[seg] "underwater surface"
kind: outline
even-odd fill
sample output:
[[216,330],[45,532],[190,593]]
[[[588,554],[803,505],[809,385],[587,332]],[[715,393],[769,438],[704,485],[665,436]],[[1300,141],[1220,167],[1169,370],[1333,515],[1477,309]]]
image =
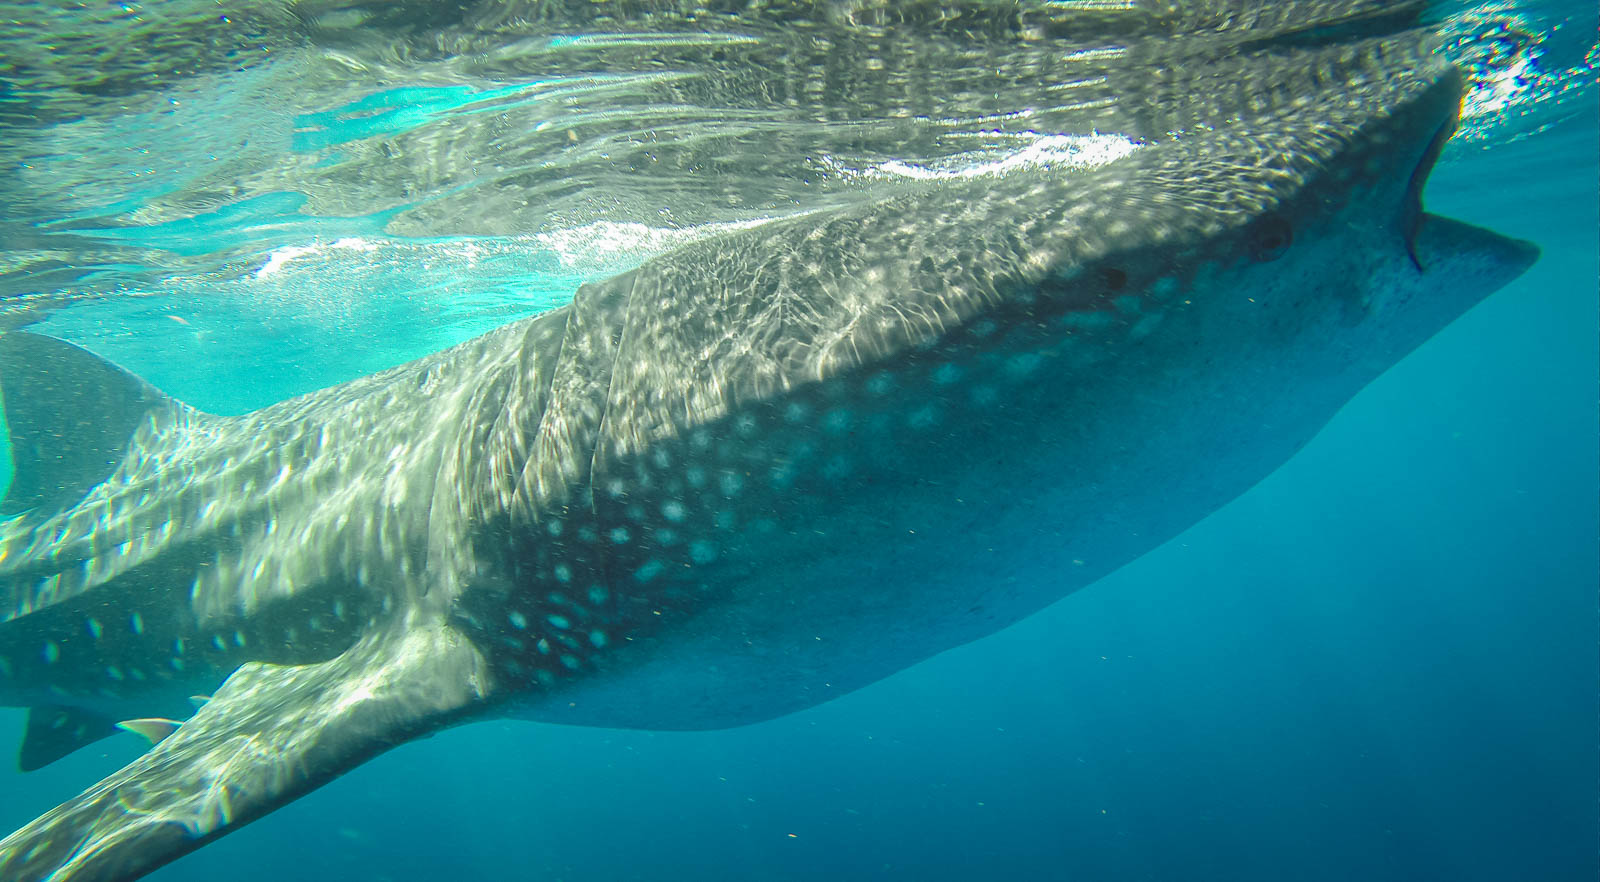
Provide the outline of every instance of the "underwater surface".
[[[1471,75],[1463,123],[1427,185],[1427,209],[1538,243],[1542,260],[1367,387],[1285,467],[1174,540],[1021,623],[825,704],[764,723],[713,732],[645,732],[492,721],[455,728],[383,755],[297,802],[150,875],[151,880],[675,879],[1454,880],[1592,880],[1597,855],[1596,590],[1600,577],[1597,114],[1593,4],[1562,2],[1430,6]],[[764,120],[760,71],[728,68],[717,89],[676,85],[674,69],[719,63],[738,38],[568,32],[565,43],[476,42],[404,4],[249,4],[230,22],[208,3],[107,4],[94,22],[43,4],[0,3],[0,322],[79,342],[202,410],[237,414],[403,362],[569,300],[579,282],[607,277],[680,244],[857,193],[1018,162],[1094,162],[1117,138],[1050,139],[1037,119],[1010,126],[1004,82],[984,82],[941,132],[902,127],[865,90],[826,122],[786,129]],[[144,742],[121,733],[30,774],[0,763],[0,835],[21,825],[141,754]],[[143,47],[157,14],[190,15],[197,57],[231,59],[206,68],[179,41],[106,80],[45,60],[54,51],[127,62],[106,46]],[[622,45],[636,72],[566,77],[562,52],[596,52]],[[25,711],[0,708],[0,758],[17,753]],[[640,126],[661,132],[654,145],[629,136]],[[442,18],[469,4],[432,4]]]

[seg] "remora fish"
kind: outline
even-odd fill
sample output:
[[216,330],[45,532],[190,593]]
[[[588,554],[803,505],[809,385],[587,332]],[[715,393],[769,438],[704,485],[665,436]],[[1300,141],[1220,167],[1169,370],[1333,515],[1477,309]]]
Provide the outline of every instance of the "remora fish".
[[180,716],[185,697],[225,681],[203,706],[138,760],[0,842],[0,878],[17,881],[132,879],[285,803],[389,747],[450,725],[496,715],[595,725],[683,729],[740,725],[810,706],[1014,622],[1145,552],[1227,502],[1284,462],[1360,388],[1536,258],[1533,246],[1421,211],[1420,189],[1455,119],[1460,79],[1414,34],[1330,48],[1299,88],[1286,61],[1238,98],[1234,122],[1148,143],[1097,169],[1024,168],[1003,176],[953,181],[704,241],[577,292],[572,304],[411,364],[232,419],[198,413],[76,347],[18,331],[0,340],[0,370],[18,470],[0,540],[0,701],[33,707],[22,761],[38,766],[108,732],[114,719]]

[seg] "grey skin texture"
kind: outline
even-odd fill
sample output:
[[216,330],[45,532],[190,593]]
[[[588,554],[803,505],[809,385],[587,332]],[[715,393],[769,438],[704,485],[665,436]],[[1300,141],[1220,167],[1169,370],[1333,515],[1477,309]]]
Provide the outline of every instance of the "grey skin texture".
[[215,695],[144,756],[0,842],[0,878],[22,882],[132,879],[305,793],[383,750],[450,725],[491,716],[672,730],[736,726],[812,706],[1014,622],[1144,553],[1224,504],[1286,461],[1361,387],[1536,259],[1533,246],[1420,211],[1420,188],[1457,112],[1460,78],[1432,54],[1426,33],[1306,29],[1217,58],[1191,76],[1228,89],[1191,90],[1183,134],[1145,139],[1123,158],[1091,169],[1033,166],[997,176],[938,181],[700,242],[577,292],[571,304],[404,366],[234,418],[199,414],[72,346],[16,331],[0,340],[0,365],[20,476],[0,537],[0,703],[35,707],[31,760],[45,763],[129,717],[178,716],[191,693]]

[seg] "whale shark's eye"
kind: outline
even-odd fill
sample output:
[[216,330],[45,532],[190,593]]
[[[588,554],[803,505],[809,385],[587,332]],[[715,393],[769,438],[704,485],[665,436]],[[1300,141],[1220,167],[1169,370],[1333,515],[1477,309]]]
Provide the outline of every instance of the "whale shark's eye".
[[1273,214],[1263,218],[1254,226],[1249,235],[1249,246],[1252,259],[1258,262],[1268,262],[1281,258],[1293,242],[1293,231],[1291,225],[1281,215]]

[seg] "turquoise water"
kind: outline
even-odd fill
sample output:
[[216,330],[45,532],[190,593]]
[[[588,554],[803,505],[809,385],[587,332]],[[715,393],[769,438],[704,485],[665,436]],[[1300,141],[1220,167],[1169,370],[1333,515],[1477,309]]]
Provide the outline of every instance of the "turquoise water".
[[[707,734],[624,732],[493,722],[456,729],[383,756],[297,803],[152,875],[160,880],[523,878],[536,879],[982,879],[1018,876],[1096,880],[1325,879],[1575,880],[1593,878],[1596,847],[1595,586],[1600,583],[1596,299],[1597,116],[1591,74],[1579,74],[1468,122],[1429,183],[1428,208],[1539,242],[1544,259],[1362,392],[1302,453],[1256,488],[1157,551],[1023,623],[831,703],[769,723]],[[386,367],[565,301],[579,281],[607,275],[748,212],[712,212],[652,227],[638,211],[613,228],[594,217],[548,218],[524,234],[495,233],[492,212],[447,231],[428,213],[464,185],[442,180],[413,200],[379,187],[340,207],[335,183],[307,172],[308,192],[269,189],[239,201],[201,194],[205,163],[259,165],[286,154],[327,169],[373,163],[371,139],[445,130],[454,120],[529,109],[550,93],[609,100],[638,84],[545,79],[515,89],[440,82],[287,100],[271,65],[175,94],[173,106],[84,130],[63,110],[60,153],[35,163],[29,183],[93,162],[69,190],[81,213],[7,217],[9,260],[47,279],[48,260],[91,270],[72,285],[24,287],[20,271],[0,278],[42,330],[88,345],[197,407],[233,414]],[[35,774],[0,769],[0,825],[14,828],[139,754],[128,735],[101,742]],[[1594,10],[1546,3],[1517,9],[1543,38],[1549,70],[1580,69]],[[23,714],[0,711],[0,756],[15,751]],[[770,207],[786,198],[777,185],[751,203]]]

